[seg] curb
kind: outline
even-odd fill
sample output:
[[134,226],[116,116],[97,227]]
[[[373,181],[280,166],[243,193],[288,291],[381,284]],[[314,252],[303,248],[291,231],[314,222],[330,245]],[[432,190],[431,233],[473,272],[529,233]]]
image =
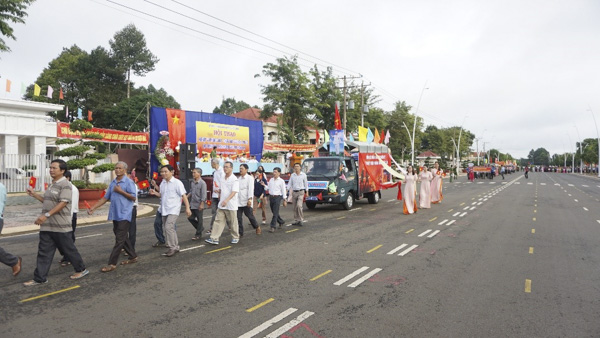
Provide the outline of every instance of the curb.
[[[35,232],[39,232],[40,226],[33,224],[31,225],[27,225],[9,228],[4,228],[0,237],[0,238],[13,236],[16,235]],[[77,226],[83,226],[96,224],[108,222],[107,219],[107,215],[97,216],[84,219],[78,221]],[[146,216],[154,215],[156,209],[154,206],[140,203],[138,207],[138,213],[137,218],[148,217]]]

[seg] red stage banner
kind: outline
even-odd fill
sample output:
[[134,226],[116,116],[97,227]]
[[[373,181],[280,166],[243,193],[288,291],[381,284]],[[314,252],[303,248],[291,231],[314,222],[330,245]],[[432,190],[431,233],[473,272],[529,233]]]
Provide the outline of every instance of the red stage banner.
[[277,151],[286,152],[290,150],[294,152],[313,152],[317,149],[315,144],[284,144],[264,142],[263,147],[263,151]]
[[[142,132],[130,132],[108,129],[92,128],[92,132],[97,133],[103,136],[102,142],[110,143],[133,144],[148,144],[149,134]],[[81,137],[79,132],[71,131],[68,123],[62,122],[57,122],[57,138],[63,138],[80,139]]]

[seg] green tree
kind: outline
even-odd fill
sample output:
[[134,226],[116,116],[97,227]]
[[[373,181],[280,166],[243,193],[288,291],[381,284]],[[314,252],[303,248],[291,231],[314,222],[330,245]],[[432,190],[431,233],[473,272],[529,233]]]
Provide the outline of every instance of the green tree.
[[[415,116],[409,113],[412,107],[407,105],[403,100],[396,102],[394,110],[386,114],[387,120],[386,128],[390,133],[390,141],[389,146],[394,157],[403,159],[410,158],[411,145],[410,138],[412,135],[412,128]],[[421,130],[423,126],[423,122],[422,118],[417,117],[417,127],[415,133],[415,148],[419,146],[422,134]],[[418,148],[414,151],[416,152],[415,156],[418,155]]]
[[598,163],[598,140],[595,138],[587,138],[583,140],[583,153],[581,156],[581,143],[577,143],[576,165],[577,163],[578,165],[580,157],[585,164],[594,164]]
[[307,128],[314,127],[314,120],[321,118],[320,113],[316,108],[316,97],[310,87],[310,81],[307,74],[302,71],[298,64],[296,56],[289,58],[286,57],[277,59],[276,63],[269,63],[263,66],[263,75],[271,79],[271,83],[262,87],[261,93],[264,95],[263,100],[265,103],[264,108],[261,112],[261,118],[267,118],[273,115],[277,111],[282,112],[281,118],[282,122],[280,133],[283,141],[291,143],[297,143],[307,137]]
[[96,127],[114,129],[133,131],[143,131],[147,130],[147,105],[169,108],[180,109],[180,104],[162,88],[157,90],[154,86],[149,85],[148,88],[142,87],[133,89],[131,98],[125,98],[116,105],[107,107],[94,112],[94,123]]
[[145,76],[145,74],[155,69],[155,65],[159,60],[147,47],[144,35],[132,24],[130,24],[115,34],[109,42],[113,59],[117,61],[120,70],[124,71],[127,83],[127,98],[130,98],[130,85],[131,71],[138,76]]
[[[4,36],[11,39],[16,40],[16,38],[13,33],[14,32],[13,28],[9,24],[9,22],[16,23],[25,23],[24,18],[27,14],[25,10],[34,0],[2,0],[0,3],[0,33]],[[2,38],[0,38],[0,51],[5,52],[10,52],[10,49]]]
[[342,101],[342,93],[336,86],[336,78],[334,77],[332,68],[328,67],[325,71],[320,71],[316,65],[309,71],[312,78],[310,88],[315,95],[314,108],[319,112],[317,121],[318,125],[316,127],[328,130],[334,129],[335,111],[335,101]]
[[539,165],[543,165],[545,166],[549,165],[551,158],[549,152],[544,148],[539,148],[534,151],[532,149],[533,153],[530,151],[529,155],[533,157],[532,158],[528,158],[531,162],[531,164]]
[[212,112],[216,114],[231,115],[241,111],[251,107],[249,104],[243,101],[238,101],[234,98],[223,98],[221,105],[217,107],[216,105]]

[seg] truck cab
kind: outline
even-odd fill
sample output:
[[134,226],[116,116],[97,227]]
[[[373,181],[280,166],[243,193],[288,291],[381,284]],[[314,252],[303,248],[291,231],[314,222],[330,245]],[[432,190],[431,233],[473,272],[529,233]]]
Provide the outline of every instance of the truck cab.
[[346,210],[351,209],[357,196],[358,192],[357,166],[355,160],[350,157],[319,157],[305,160],[302,165],[302,171],[307,174],[309,192],[306,200],[306,204],[309,209],[314,209],[317,204],[322,204],[326,203],[343,205]]

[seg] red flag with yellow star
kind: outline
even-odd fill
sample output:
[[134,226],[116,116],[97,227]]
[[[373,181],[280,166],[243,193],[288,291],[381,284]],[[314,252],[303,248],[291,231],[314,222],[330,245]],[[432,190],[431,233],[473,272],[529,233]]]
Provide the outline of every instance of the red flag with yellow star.
[[149,188],[150,184],[149,186],[149,181],[147,180],[142,180],[144,181],[139,181],[137,184],[139,189],[143,190],[144,189]]
[[336,131],[337,130],[342,130],[342,125],[338,108],[337,103],[335,106],[335,118],[334,123]]
[[169,136],[171,147],[174,148],[178,145],[179,142],[184,143],[186,142],[185,137],[185,111],[176,109],[166,109],[167,115],[167,119]]
[[31,177],[29,181],[29,186],[34,189],[35,189],[37,178],[35,177]]

